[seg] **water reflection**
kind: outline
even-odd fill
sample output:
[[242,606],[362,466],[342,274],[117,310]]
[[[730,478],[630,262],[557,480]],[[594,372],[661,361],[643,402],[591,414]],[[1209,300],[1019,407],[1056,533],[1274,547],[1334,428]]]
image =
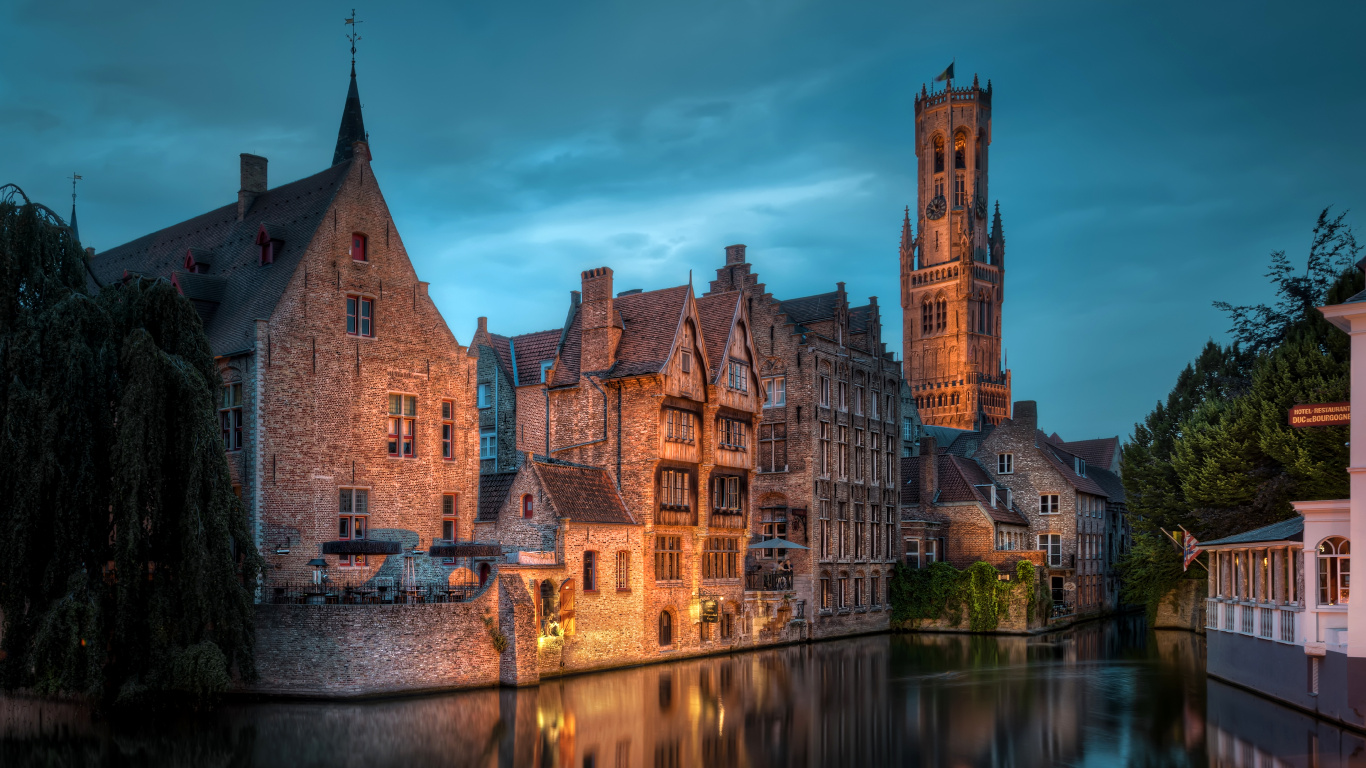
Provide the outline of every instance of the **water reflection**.
[[[1146,633],[1140,619],[1121,619],[1041,637],[873,636],[568,678],[524,690],[498,690],[362,703],[276,703],[228,706],[208,717],[111,723],[93,720],[79,706],[0,699],[0,765],[369,766],[381,765],[534,766],[549,768],[672,768],[676,766],[833,766],[852,765],[962,766],[1254,764],[1251,757],[1307,755],[1303,722],[1279,743],[1269,738],[1289,710],[1211,682],[1208,733],[1202,639],[1186,633]],[[1308,722],[1326,766],[1362,743],[1324,724],[1290,713]]]

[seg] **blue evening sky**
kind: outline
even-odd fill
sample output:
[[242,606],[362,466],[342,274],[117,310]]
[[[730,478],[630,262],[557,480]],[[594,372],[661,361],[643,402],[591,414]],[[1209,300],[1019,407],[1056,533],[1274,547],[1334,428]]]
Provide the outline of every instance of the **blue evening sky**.
[[[1228,324],[1209,302],[1265,300],[1267,255],[1276,248],[1302,259],[1315,215],[1328,204],[1351,209],[1361,225],[1366,9],[1361,3],[860,2],[745,0],[672,2],[460,2],[365,3],[357,71],[376,172],[417,270],[460,341],[468,343],[479,314],[501,333],[558,327],[580,270],[609,264],[621,289],[680,285],[691,271],[701,293],[730,243],[743,242],[769,290],[784,298],[826,291],[842,280],[855,298],[878,295],[887,324],[886,341],[900,355],[897,247],[903,206],[914,200],[913,95],[953,58],[963,85],[976,73],[995,84],[990,196],[1000,201],[1007,237],[1005,339],[1016,399],[1039,400],[1041,427],[1072,439],[1129,433],[1208,338],[1223,339]],[[79,222],[86,244],[101,250],[237,199],[239,152],[267,155],[272,186],[315,173],[329,164],[347,83],[346,3],[12,0],[0,7],[0,177],[66,215],[71,171],[82,173]]]

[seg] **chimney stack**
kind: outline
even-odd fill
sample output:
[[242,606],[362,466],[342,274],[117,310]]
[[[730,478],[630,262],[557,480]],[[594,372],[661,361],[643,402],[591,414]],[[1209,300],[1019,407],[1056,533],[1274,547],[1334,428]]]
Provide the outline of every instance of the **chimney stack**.
[[580,368],[582,372],[600,372],[611,368],[615,360],[616,346],[622,331],[615,326],[615,317],[613,293],[613,271],[607,267],[600,267],[582,272],[581,347]]
[[238,221],[242,221],[257,196],[265,193],[267,189],[267,158],[243,152],[240,156],[240,184],[238,210]]
[[744,263],[746,258],[746,245],[741,244],[730,245],[725,247],[726,255],[725,265],[734,265]]
[[920,462],[920,496],[922,507],[933,502],[938,490],[938,459],[937,440],[932,436],[927,434],[921,437]]
[[1036,401],[1026,401],[1016,401],[1013,406],[1011,421],[1016,426],[1025,427],[1031,434],[1037,430],[1037,405]]

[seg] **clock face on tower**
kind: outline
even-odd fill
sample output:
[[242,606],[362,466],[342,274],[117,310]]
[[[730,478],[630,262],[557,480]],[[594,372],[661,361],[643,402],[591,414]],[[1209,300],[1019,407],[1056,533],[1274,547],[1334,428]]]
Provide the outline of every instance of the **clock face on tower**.
[[987,203],[985,199],[979,196],[976,200],[976,214],[979,219],[985,219],[987,215]]
[[925,214],[928,219],[933,220],[937,220],[943,217],[946,212],[946,201],[944,195],[936,195],[929,203],[926,207]]

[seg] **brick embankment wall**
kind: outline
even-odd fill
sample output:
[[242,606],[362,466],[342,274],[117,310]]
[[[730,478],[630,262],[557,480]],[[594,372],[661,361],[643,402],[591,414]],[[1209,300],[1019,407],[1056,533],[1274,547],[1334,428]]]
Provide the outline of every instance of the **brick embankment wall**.
[[488,613],[496,626],[509,626],[506,616],[500,621],[498,591],[491,580],[490,587],[471,602],[421,605],[289,605],[263,604],[256,606],[256,656],[259,680],[247,688],[248,692],[277,695],[344,697],[496,685],[500,683],[501,657],[493,646],[483,619]]
[[1153,629],[1182,629],[1204,634],[1205,630],[1202,611],[1206,590],[1206,582],[1190,579],[1183,579],[1159,601]]

